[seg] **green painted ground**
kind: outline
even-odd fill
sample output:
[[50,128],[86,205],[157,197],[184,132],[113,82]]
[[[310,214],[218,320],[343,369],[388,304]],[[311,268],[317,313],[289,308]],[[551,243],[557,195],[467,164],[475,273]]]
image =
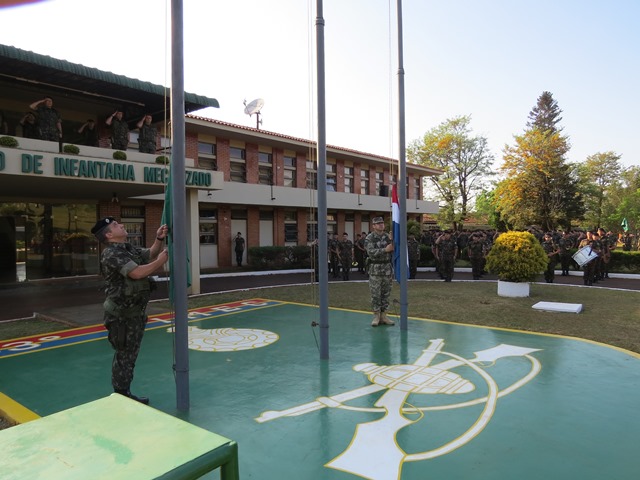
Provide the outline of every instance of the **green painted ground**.
[[[330,311],[330,360],[320,361],[316,342],[319,331],[310,324],[318,319],[318,310],[308,305],[285,304],[234,311],[214,317],[205,313],[192,321],[190,361],[191,409],[183,419],[239,442],[241,479],[354,479],[359,478],[424,480],[429,478],[464,479],[637,479],[640,464],[637,438],[640,430],[640,357],[636,354],[581,340],[412,319],[407,334],[396,327],[371,328],[369,314],[342,310]],[[0,391],[43,416],[110,394],[109,372],[112,353],[105,339],[0,359]],[[172,336],[163,327],[147,332],[136,370],[133,392],[150,396],[154,407],[176,416]]]

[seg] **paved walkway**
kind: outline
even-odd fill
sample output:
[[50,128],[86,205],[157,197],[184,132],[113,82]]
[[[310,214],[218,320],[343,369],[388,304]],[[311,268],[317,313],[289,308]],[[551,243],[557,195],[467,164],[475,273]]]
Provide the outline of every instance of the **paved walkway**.
[[[0,301],[2,305],[0,312],[0,321],[27,318],[37,315],[62,321],[74,325],[92,325],[102,322],[103,283],[100,277],[90,276],[25,283],[10,287],[0,288]],[[221,274],[202,275],[201,280],[201,293],[209,293],[272,286],[310,283],[312,279],[309,271],[297,270],[293,271],[254,272],[241,271]],[[616,288],[628,290],[640,290],[640,275],[626,275],[612,274],[610,278],[590,288]],[[583,285],[582,272],[572,272],[570,276],[564,277],[556,275],[555,283],[563,285]],[[439,281],[436,272],[424,270],[419,271],[416,280]],[[468,269],[457,269],[453,281],[472,281],[472,277]],[[152,295],[152,300],[166,299],[167,289],[161,285]],[[353,281],[364,281],[367,277],[354,271],[351,276]],[[161,313],[165,310],[155,309],[152,301],[149,306],[149,314]],[[497,280],[496,276],[486,275],[485,280]],[[330,279],[331,283],[339,281]]]

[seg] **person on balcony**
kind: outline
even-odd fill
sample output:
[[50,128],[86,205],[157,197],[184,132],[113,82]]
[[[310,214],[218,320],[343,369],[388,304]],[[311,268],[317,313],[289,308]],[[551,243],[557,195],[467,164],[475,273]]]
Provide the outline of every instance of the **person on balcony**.
[[31,109],[37,112],[38,117],[39,139],[43,140],[59,142],[62,137],[62,130],[61,117],[55,108],[53,108],[53,99],[48,96],[40,100],[33,102],[30,106]]
[[112,128],[111,137],[111,142],[113,150],[119,150],[126,151],[129,143],[129,128],[127,122],[123,118],[123,112],[120,110],[116,110],[113,114],[108,117],[104,123]]
[[156,153],[157,137],[157,128],[151,124],[152,120],[152,115],[147,114],[137,123],[137,127],[139,130],[139,135],[138,140],[140,152],[154,154]]

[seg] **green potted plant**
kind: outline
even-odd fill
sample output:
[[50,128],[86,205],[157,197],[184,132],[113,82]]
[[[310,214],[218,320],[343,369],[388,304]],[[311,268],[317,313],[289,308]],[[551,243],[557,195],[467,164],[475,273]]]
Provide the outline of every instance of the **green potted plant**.
[[63,152],[75,155],[78,155],[80,151],[79,147],[75,145],[71,144],[65,144],[63,147]]
[[13,137],[9,136],[4,136],[0,137],[0,146],[4,147],[15,148],[19,146],[19,144],[17,140]]
[[117,150],[118,151],[114,151],[112,157],[116,160],[127,160],[127,156],[125,152]]
[[548,259],[539,241],[531,233],[512,231],[499,235],[487,256],[486,266],[489,272],[498,275],[498,295],[505,296],[524,297],[529,296],[529,282],[534,281],[537,275],[544,271],[547,267]]

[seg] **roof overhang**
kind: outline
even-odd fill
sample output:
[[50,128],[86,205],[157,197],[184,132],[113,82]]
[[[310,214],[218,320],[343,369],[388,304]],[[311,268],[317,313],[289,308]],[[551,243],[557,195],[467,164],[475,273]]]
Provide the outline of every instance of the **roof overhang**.
[[[169,90],[162,86],[74,63],[10,46],[0,45],[0,85],[23,85],[32,89],[40,88],[52,96],[72,95],[112,103],[114,107],[121,108],[131,116],[142,113],[148,113],[157,115],[164,114],[169,102],[164,98],[169,94]],[[208,107],[220,107],[216,99],[185,92],[185,112],[188,113]],[[31,98],[29,103],[38,99]]]

